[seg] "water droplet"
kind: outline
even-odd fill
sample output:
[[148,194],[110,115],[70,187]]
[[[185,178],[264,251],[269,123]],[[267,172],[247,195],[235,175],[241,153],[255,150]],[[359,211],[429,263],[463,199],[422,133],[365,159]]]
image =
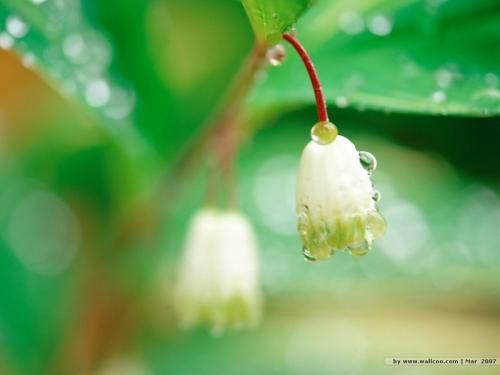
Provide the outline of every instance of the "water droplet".
[[101,107],[105,105],[109,101],[110,97],[110,88],[107,82],[103,80],[98,80],[90,83],[87,87],[85,93],[85,98],[88,104],[92,107]]
[[343,13],[340,17],[339,22],[339,26],[342,31],[346,34],[351,35],[355,35],[361,33],[364,29],[365,26],[363,18],[357,13],[350,11]]
[[11,49],[14,44],[14,39],[8,34],[4,32],[0,33],[0,48],[3,49],[7,50]]
[[36,58],[32,53],[28,52],[22,56],[22,63],[24,66],[29,68],[34,66],[36,61]]
[[43,3],[47,1],[45,0],[31,0],[32,3],[36,5],[42,4]]
[[364,241],[359,243],[351,245],[348,248],[350,252],[353,256],[363,256],[367,254],[369,252],[370,248],[368,242]]
[[111,100],[106,106],[104,111],[106,115],[115,120],[120,120],[126,118],[131,112],[134,108],[136,99],[135,93],[132,91],[127,91],[116,88],[113,88],[111,95]]
[[484,80],[487,86],[493,88],[497,87],[499,80],[497,75],[491,72],[490,72],[486,74],[485,73]]
[[434,92],[431,97],[432,101],[433,101],[436,103],[441,103],[447,100],[447,96],[446,93],[440,90]]
[[338,134],[338,130],[334,124],[330,122],[319,122],[315,124],[311,130],[311,137],[313,141],[321,145],[327,145],[333,142],[336,138]]
[[7,18],[6,23],[6,28],[7,32],[11,34],[13,37],[17,38],[21,38],[26,35],[29,30],[29,26],[17,16],[12,15]]
[[444,88],[446,88],[450,86],[450,85],[453,81],[453,74],[450,70],[443,68],[436,70],[435,77],[436,81],[439,87]]
[[[71,208],[62,200],[51,192],[34,191],[23,197],[9,219],[7,237],[10,248],[23,265],[32,272],[45,276],[53,276],[58,275],[65,271],[75,259],[80,247],[80,226],[77,218]],[[50,215],[45,214],[50,211]]]
[[310,252],[306,247],[303,247],[302,250],[303,256],[305,261],[306,260],[308,262],[316,262],[317,260]]
[[287,54],[285,47],[281,44],[278,44],[267,50],[266,57],[266,58],[269,63],[273,66],[279,66],[285,61]]
[[385,232],[387,228],[387,224],[385,220],[380,213],[376,209],[368,214],[367,219],[367,227],[366,229],[368,234],[370,235],[371,239],[376,239],[381,237]]
[[380,36],[386,36],[390,34],[392,30],[393,26],[393,22],[388,16],[381,14],[375,14],[368,22],[368,28],[373,35]]
[[85,44],[83,38],[80,34],[74,34],[66,37],[63,41],[62,48],[64,55],[74,62],[81,62],[83,55]]
[[375,202],[379,202],[381,199],[381,194],[378,190],[374,190],[373,193],[372,198]]
[[349,104],[349,102],[347,98],[343,96],[339,96],[335,98],[335,103],[337,107],[342,108],[346,108]]
[[374,155],[368,152],[364,151],[360,151],[359,153],[359,157],[361,165],[371,174],[372,172],[376,170],[377,166],[377,161]]

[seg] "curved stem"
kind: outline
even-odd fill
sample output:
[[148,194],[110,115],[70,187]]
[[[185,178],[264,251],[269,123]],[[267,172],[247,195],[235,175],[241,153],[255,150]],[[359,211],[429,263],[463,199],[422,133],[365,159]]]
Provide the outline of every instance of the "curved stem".
[[295,49],[299,55],[303,62],[308,72],[315,95],[318,118],[319,122],[328,122],[329,120],[326,105],[322,88],[317,72],[314,66],[310,57],[305,49],[297,39],[293,35],[289,34],[284,34],[283,39],[290,43]]
[[255,75],[266,66],[266,46],[256,44],[238,73],[233,83],[212,118],[204,126],[202,131],[188,146],[170,172],[164,179],[158,191],[158,201],[165,201],[165,197],[169,199],[178,188],[185,175],[189,174],[198,157],[210,148],[217,151],[219,155],[226,161],[230,160],[237,150],[236,143],[240,141],[242,131],[237,127],[240,123],[243,106],[249,92],[255,81]]

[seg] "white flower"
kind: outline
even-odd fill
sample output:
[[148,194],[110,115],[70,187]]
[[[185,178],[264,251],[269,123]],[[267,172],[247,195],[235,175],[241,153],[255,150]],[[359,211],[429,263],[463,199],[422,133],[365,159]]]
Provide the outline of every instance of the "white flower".
[[216,333],[226,328],[235,328],[253,326],[259,321],[261,301],[258,280],[258,266],[256,241],[251,225],[242,214],[232,211],[220,211],[206,208],[197,213],[191,221],[175,294],[177,310],[182,326],[189,327],[199,324],[207,325]]
[[385,221],[378,211],[376,204],[379,194],[373,187],[370,177],[371,172],[376,168],[375,159],[368,153],[358,153],[354,145],[346,138],[342,136],[336,136],[335,140],[327,144],[319,144],[314,141],[309,142],[302,154],[298,175],[297,198],[296,210],[299,217],[298,228],[303,244],[304,257],[309,260],[326,259],[339,250],[350,250],[353,255],[364,255],[369,249],[373,240],[379,237],[384,233],[386,226]]

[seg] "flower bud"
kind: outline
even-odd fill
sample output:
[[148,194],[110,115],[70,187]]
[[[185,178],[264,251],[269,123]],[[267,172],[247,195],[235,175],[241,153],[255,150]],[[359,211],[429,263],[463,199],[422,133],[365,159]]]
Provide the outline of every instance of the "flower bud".
[[197,213],[191,221],[190,225],[175,293],[177,311],[182,325],[188,327],[200,324],[209,326],[215,334],[227,328],[253,327],[259,321],[261,300],[258,282],[258,266],[256,241],[251,225],[243,215],[233,211],[227,212],[210,209],[203,209]]
[[[360,155],[353,144],[346,138],[339,135],[330,144],[322,145],[312,141],[306,146],[301,158],[298,176],[296,211],[298,215],[298,228],[303,244],[303,251],[305,258],[312,261],[328,258],[338,250],[348,250],[354,255],[363,255],[367,253],[374,239],[379,238],[385,231],[386,225],[385,221],[378,211],[375,199],[376,195],[370,176],[376,164],[374,160],[366,170],[360,162]],[[361,154],[365,157],[372,154]]]

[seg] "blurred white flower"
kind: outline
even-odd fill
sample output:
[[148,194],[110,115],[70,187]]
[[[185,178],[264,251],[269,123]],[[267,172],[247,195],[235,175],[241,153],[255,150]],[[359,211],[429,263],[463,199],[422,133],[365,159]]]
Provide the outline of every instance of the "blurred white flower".
[[251,225],[243,215],[234,211],[219,211],[207,208],[200,211],[191,220],[175,293],[177,311],[182,326],[189,327],[199,324],[208,325],[215,334],[227,328],[240,328],[255,326],[259,320],[261,303],[258,279],[257,245]]
[[342,136],[338,136],[328,144],[320,144],[314,141],[309,142],[302,154],[298,176],[296,211],[299,217],[298,228],[303,244],[303,252],[306,259],[311,260],[327,259],[338,250],[348,250],[354,255],[363,255],[367,253],[373,240],[379,237],[384,233],[386,226],[385,221],[378,211],[376,203],[380,197],[379,193],[374,189],[370,177],[371,173],[376,167],[376,160],[371,154],[364,152],[358,153],[354,145],[346,138]]

